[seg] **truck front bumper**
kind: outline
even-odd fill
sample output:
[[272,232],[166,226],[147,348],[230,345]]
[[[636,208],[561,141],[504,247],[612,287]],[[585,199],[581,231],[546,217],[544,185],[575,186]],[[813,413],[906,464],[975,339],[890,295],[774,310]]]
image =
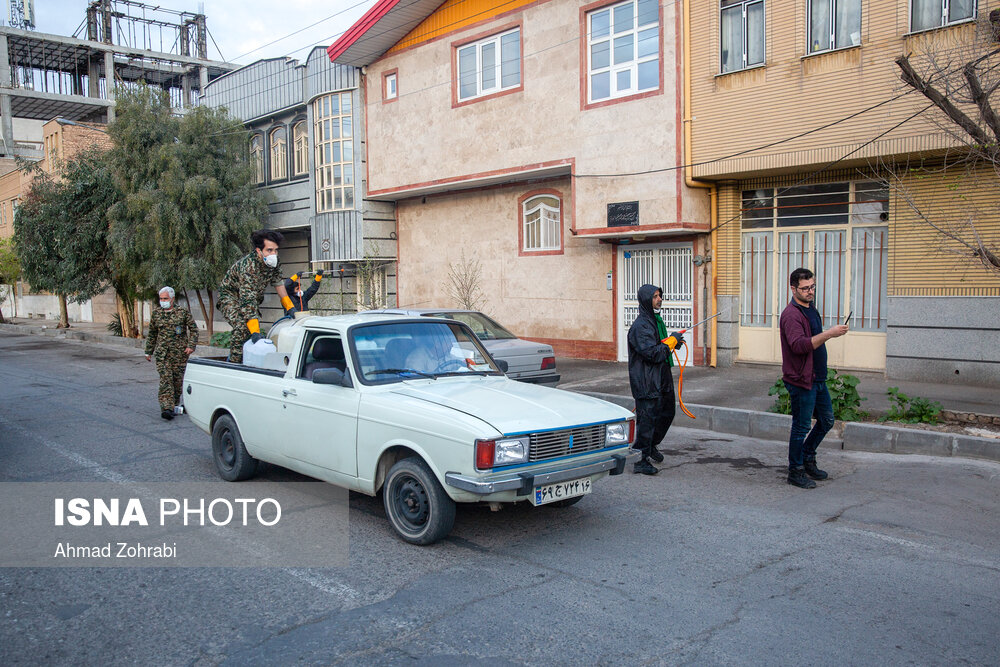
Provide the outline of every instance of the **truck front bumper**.
[[576,466],[528,472],[512,473],[506,475],[486,478],[476,478],[452,472],[445,473],[446,484],[479,495],[485,495],[505,491],[516,490],[518,496],[526,496],[531,493],[535,486],[556,483],[606,472],[611,475],[617,475],[623,472],[627,463],[637,461],[641,454],[635,450],[629,449],[625,452],[614,453],[603,459]]

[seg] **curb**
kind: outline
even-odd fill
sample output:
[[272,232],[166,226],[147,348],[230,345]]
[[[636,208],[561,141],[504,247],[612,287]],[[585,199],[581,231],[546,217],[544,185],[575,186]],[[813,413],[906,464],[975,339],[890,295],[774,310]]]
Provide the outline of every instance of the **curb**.
[[[910,454],[950,457],[958,456],[1000,462],[1000,439],[989,438],[855,422],[837,422],[821,446],[828,448],[879,453]],[[673,423],[678,426],[773,441],[787,441],[791,425],[791,416],[774,413],[696,404],[687,404],[688,409],[697,417],[693,420],[679,411]],[[15,333],[41,335],[64,340],[76,340],[142,350],[145,339],[131,339],[107,334],[69,329],[54,329],[40,326],[2,323],[0,330]],[[631,410],[635,404],[631,397],[598,392],[580,391],[578,393],[595,397],[621,406]],[[194,354],[199,357],[228,355],[228,349],[203,345],[199,345]]]
[[[142,350],[145,344],[145,339],[137,339],[120,337],[112,334],[96,333],[89,331],[69,329],[59,329],[33,325],[0,323],[0,331],[15,333],[46,336],[52,338],[64,340],[73,340],[122,347],[127,347]],[[214,356],[227,356],[230,351],[226,348],[222,348],[199,344],[193,355],[197,357]]]
[[[1000,462],[1000,439],[855,422],[837,422],[821,446],[827,448],[880,453],[909,454],[950,457],[956,456]],[[791,426],[791,416],[758,411],[692,404],[686,406],[697,419],[692,419],[681,412],[677,413],[672,425],[767,440],[787,441]],[[583,391],[577,392],[611,402],[631,410],[635,404],[632,398],[613,394]]]

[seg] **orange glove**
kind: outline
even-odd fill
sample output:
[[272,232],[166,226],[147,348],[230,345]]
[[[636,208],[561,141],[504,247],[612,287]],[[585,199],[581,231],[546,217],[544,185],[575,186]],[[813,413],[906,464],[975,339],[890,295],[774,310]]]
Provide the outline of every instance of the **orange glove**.
[[251,334],[256,333],[260,333],[259,319],[255,318],[247,321],[247,327]]

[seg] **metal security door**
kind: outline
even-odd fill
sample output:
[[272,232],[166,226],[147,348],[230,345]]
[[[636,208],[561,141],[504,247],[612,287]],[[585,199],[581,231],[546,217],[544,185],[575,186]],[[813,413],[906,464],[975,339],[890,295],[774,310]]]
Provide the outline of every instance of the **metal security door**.
[[[689,328],[693,322],[693,245],[689,243],[667,243],[659,244],[619,246],[618,251],[618,311],[618,361],[627,361],[627,334],[639,311],[636,295],[639,287],[647,283],[659,286],[663,291],[663,302],[660,315],[669,330]],[[690,342],[690,331],[684,337],[686,342]]]

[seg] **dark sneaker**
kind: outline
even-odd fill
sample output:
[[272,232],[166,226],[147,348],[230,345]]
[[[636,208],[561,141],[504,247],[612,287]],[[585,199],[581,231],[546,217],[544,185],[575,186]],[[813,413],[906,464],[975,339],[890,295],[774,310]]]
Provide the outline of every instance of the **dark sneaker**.
[[174,414],[173,410],[163,410],[161,413],[161,417],[166,420],[171,420],[174,418]]
[[803,468],[790,468],[787,479],[788,483],[795,486],[806,489],[811,489],[816,487],[816,483],[807,477]]
[[808,460],[804,462],[803,470],[807,475],[814,480],[824,480],[828,478],[828,473],[817,468],[815,460],[810,461]]
[[664,460],[664,456],[654,445],[648,457],[657,463],[662,463]]
[[633,472],[637,474],[655,475],[660,471],[645,459],[642,459],[634,464]]

